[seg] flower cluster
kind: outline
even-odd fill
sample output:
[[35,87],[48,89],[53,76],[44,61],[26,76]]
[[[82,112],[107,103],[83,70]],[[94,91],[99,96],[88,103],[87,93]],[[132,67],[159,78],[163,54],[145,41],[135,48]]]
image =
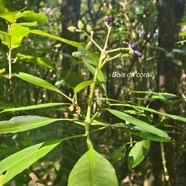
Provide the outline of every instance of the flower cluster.
[[[79,20],[78,23],[77,27],[72,26],[68,27],[68,30],[71,32],[84,32],[90,40],[87,44],[85,48],[86,51],[91,50],[92,46],[92,44],[95,44],[100,51],[102,51],[102,48],[94,41],[93,36],[94,32],[91,26],[90,25],[86,25],[86,28],[85,26],[81,20]],[[142,57],[142,53],[137,50],[138,44],[139,43],[135,42],[131,44],[128,44],[128,48],[120,48],[108,51],[110,52],[110,53],[114,51],[129,50],[135,55],[138,57]],[[108,43],[110,31],[111,31],[111,27],[112,19],[110,17],[106,17],[104,20],[105,23],[108,29],[108,32],[104,48],[105,49]],[[87,54],[84,54],[80,51],[75,51],[77,52],[73,52],[72,55],[73,57],[80,58],[86,55]],[[128,56],[126,54],[122,55],[123,54],[118,54],[117,57],[124,57]],[[116,57],[115,55],[114,59]],[[112,57],[111,59],[113,59]]]
[[135,43],[129,44],[129,48],[131,49],[132,53],[136,55],[138,57],[142,57],[141,51],[140,53],[138,50],[136,50],[138,46],[138,44],[136,41]]

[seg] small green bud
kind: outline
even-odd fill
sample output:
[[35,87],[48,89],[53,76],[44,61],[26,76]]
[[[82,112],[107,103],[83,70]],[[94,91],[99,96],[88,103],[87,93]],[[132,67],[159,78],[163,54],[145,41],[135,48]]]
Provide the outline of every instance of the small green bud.
[[86,51],[87,49],[87,51],[91,49],[92,45],[92,44],[91,40],[90,43],[89,41],[85,48]]
[[92,30],[92,27],[90,25],[86,25],[86,29],[89,34]]
[[73,52],[72,55],[73,57],[77,58],[81,58],[83,55],[83,53],[79,51],[75,51],[77,52]]
[[73,26],[71,26],[67,28],[70,32],[75,33],[77,30],[77,28]]
[[78,27],[81,31],[82,30],[84,29],[84,25],[82,21],[80,19],[78,22]]
[[125,58],[129,56],[129,54],[124,54],[120,53],[119,56],[121,58]]

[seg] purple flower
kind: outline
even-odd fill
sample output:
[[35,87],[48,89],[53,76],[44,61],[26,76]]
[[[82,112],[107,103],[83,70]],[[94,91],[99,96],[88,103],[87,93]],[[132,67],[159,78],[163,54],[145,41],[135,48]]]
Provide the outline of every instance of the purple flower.
[[136,41],[135,43],[129,44],[129,48],[131,49],[132,53],[138,57],[142,57],[141,51],[140,53],[138,50],[136,50],[138,46],[138,44]]
[[131,44],[130,43],[130,47],[134,50],[136,50],[138,46],[138,43],[136,42]]
[[142,57],[141,51],[140,53],[138,50],[133,50],[133,53],[138,57]]
[[110,17],[106,17],[105,20],[105,22],[109,25],[111,22],[111,18]]

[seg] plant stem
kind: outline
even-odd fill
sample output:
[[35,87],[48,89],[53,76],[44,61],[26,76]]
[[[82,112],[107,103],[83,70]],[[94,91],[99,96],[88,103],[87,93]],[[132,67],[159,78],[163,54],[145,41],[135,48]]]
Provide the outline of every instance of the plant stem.
[[101,52],[98,64],[94,75],[93,82],[90,87],[90,93],[88,101],[87,113],[85,121],[85,133],[87,136],[87,141],[88,147],[89,149],[92,145],[90,138],[90,125],[92,121],[91,116],[94,93],[95,88],[98,77],[98,75],[100,70],[103,66],[102,64],[106,56],[106,52],[105,51],[107,47],[110,34],[111,30],[111,27],[106,24],[108,30],[105,43],[103,49],[96,43],[92,37],[91,37],[85,32],[86,34],[89,38],[96,46]]
[[88,101],[87,113],[85,121],[85,130],[86,130],[85,134],[87,134],[87,142],[89,149],[92,146],[89,134],[90,132],[91,117],[92,107],[94,92],[97,79],[99,72],[100,68],[99,70],[99,63],[96,69],[92,85],[91,85],[89,98]]
[[108,30],[105,43],[103,50],[105,51],[108,45],[109,35],[110,37],[111,28],[107,23],[106,25],[108,29]]
[[8,79],[10,80],[10,84],[11,84],[12,78],[12,60],[11,62],[12,50],[10,46],[9,49],[8,56],[9,70],[9,74]]
[[168,184],[168,186],[170,186],[170,178],[168,170],[166,164],[166,160],[165,153],[164,144],[162,143],[160,143],[161,153],[162,160],[163,168],[165,179]]
[[129,51],[131,49],[128,47],[126,48],[118,48],[105,51],[108,53],[122,51]]
[[84,32],[86,35],[95,46],[102,52],[102,48],[95,42],[93,38],[89,36],[86,32]]
[[102,69],[102,65],[103,67],[107,62],[117,58],[121,55],[118,54],[112,57],[107,60],[104,60],[102,64],[101,63],[101,67]]

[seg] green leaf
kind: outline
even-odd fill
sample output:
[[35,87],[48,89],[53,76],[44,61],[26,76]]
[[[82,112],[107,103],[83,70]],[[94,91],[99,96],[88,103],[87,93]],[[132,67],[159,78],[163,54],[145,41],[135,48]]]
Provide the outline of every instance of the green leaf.
[[142,162],[148,153],[150,148],[150,141],[148,140],[144,140],[140,142],[137,142],[133,147],[129,153],[128,160],[128,166],[129,170],[130,170],[136,166],[141,162]]
[[32,11],[27,10],[25,11],[24,11],[20,13],[19,14],[17,18],[18,19],[20,20],[18,21],[25,22],[23,21],[30,22],[37,22],[38,25],[43,25],[47,23],[47,19],[45,15],[46,14],[40,13],[36,13]]
[[75,95],[76,94],[83,89],[88,86],[92,84],[94,82],[92,81],[85,81],[83,82],[82,82],[75,87],[74,90]]
[[41,13],[36,13],[32,11],[27,10],[22,12],[18,11],[13,12],[9,11],[5,12],[0,14],[0,17],[11,23],[15,23],[17,19],[18,20],[19,18],[19,22],[22,21],[33,22],[37,22],[37,24],[42,25],[46,23],[47,22],[47,18],[46,18],[45,14]]
[[27,36],[29,33],[29,29],[26,27],[24,27],[18,24],[14,23],[15,24],[12,24],[11,28],[10,33],[8,33],[0,31],[0,38],[2,41],[2,43],[9,47],[13,49],[19,47],[21,44],[23,37]]
[[37,22],[35,21],[31,22],[25,22],[19,23],[19,25],[29,27],[34,27],[38,26]]
[[40,30],[30,30],[30,33],[46,37],[57,40],[70,45],[75,47],[79,47],[83,45],[82,43],[77,42],[65,39],[58,36],[55,36],[44,32]]
[[[84,55],[82,58],[83,61],[85,65],[88,69],[94,76],[96,69],[99,59],[98,55],[94,54],[91,54],[89,51],[88,55]],[[106,92],[106,82],[103,74],[101,70],[100,69],[98,76],[99,83],[100,83],[104,91]],[[88,53],[87,52],[85,49],[81,48],[79,50],[84,53]]]
[[4,45],[9,46],[10,46],[10,34],[6,33],[7,32],[0,31],[0,39]]
[[21,61],[35,64],[41,66],[54,70],[54,66],[52,65],[50,60],[46,58],[42,57],[36,57],[32,56],[19,53],[16,55],[16,60],[19,61]]
[[[171,114],[163,113],[164,112],[159,112],[151,108],[146,107],[138,106],[127,104],[125,104],[127,103],[119,100],[116,100],[108,98],[97,98],[100,100],[108,100],[113,102],[122,104],[123,106],[130,107],[135,109],[139,112],[140,109],[142,112],[145,111],[161,115],[162,116],[166,116],[175,120],[182,121],[182,122],[186,122],[186,118],[184,117],[179,116]],[[165,97],[172,98],[176,96],[174,94],[164,93],[166,94],[161,93],[161,94],[167,96]],[[142,93],[143,92],[144,94],[143,90],[142,92],[140,90],[139,93],[141,92]],[[137,92],[136,90],[135,92]],[[149,93],[148,91],[147,93]]]
[[15,76],[28,82],[34,84],[38,86],[40,86],[49,90],[57,92],[61,94],[61,91],[53,85],[42,79],[32,75],[21,72],[17,73],[19,74],[15,74]]
[[0,14],[6,11],[8,10],[5,8],[3,0],[0,0]]
[[153,109],[147,107],[135,106],[131,105],[127,105],[125,106],[131,107],[138,110],[138,112],[140,108],[142,111],[145,111],[157,114],[164,116],[166,116],[175,120],[182,121],[182,122],[186,122],[186,118],[184,117],[179,116],[170,114],[162,113],[164,112],[159,112]]
[[61,119],[56,119],[44,117],[38,116],[34,116],[29,115],[25,116],[21,116],[13,117],[12,119],[3,121],[0,121],[0,134],[5,133],[13,133],[25,131],[33,129],[47,125],[52,123],[56,121],[63,120]]
[[70,88],[74,89],[78,84],[82,82],[82,80],[80,76],[76,73],[74,72],[70,72],[70,73],[66,71],[63,71],[62,75],[61,73],[61,80],[57,81],[55,84],[56,86],[61,85],[61,84],[69,89]]
[[170,138],[167,138],[156,135],[146,131],[146,130],[139,128],[133,125],[121,123],[114,123],[116,124],[112,124],[111,127],[111,128],[118,129],[122,130],[131,134],[141,137],[141,138],[150,140],[160,142],[166,142],[170,141]]
[[12,24],[10,33],[11,37],[10,47],[13,49],[14,48],[16,48],[20,46],[21,44],[21,40],[22,42],[23,37],[27,36],[29,33],[29,29],[26,27],[24,27],[18,24],[14,23],[15,24]]
[[10,23],[14,23],[16,19],[16,15],[18,12],[19,11],[13,12],[8,11],[7,13],[7,11],[5,12],[0,14],[0,17],[4,19]]
[[177,95],[171,93],[163,92],[156,92],[142,91],[130,91],[131,93],[140,94],[148,94],[157,99],[164,100],[173,99],[177,97]]
[[2,185],[9,181],[10,180],[16,175],[18,174],[31,165],[36,161],[47,154],[49,152],[58,145],[61,141],[62,140],[58,140],[54,141],[51,141],[42,143],[29,147],[14,154],[5,159],[0,162],[0,185]]
[[68,140],[72,139],[77,138],[85,137],[84,133],[83,135],[78,135],[72,136],[62,139],[50,141],[45,142],[37,144],[22,150],[8,157],[0,162],[0,185],[2,185],[9,181],[10,180],[15,176],[31,165],[39,159],[46,155],[49,152],[58,145],[62,142]]
[[70,174],[68,181],[68,186],[114,186],[118,186],[118,182],[115,171],[110,162],[97,152],[91,147],[78,161],[75,165]]
[[108,111],[117,117],[132,124],[136,126],[140,129],[156,135],[166,139],[169,140],[170,140],[170,138],[167,133],[162,130],[159,129],[143,121],[129,115],[120,111],[115,110],[111,109],[107,109]]
[[36,109],[46,108],[51,107],[64,105],[68,105],[69,104],[61,103],[46,103],[44,104],[40,104],[34,105],[26,106],[15,108],[9,108],[5,109],[2,111],[0,113],[8,112],[19,111],[31,110]]
[[[184,44],[186,41],[184,38],[183,40],[176,42],[176,44]],[[178,35],[185,37],[186,36],[186,32],[182,32]]]

